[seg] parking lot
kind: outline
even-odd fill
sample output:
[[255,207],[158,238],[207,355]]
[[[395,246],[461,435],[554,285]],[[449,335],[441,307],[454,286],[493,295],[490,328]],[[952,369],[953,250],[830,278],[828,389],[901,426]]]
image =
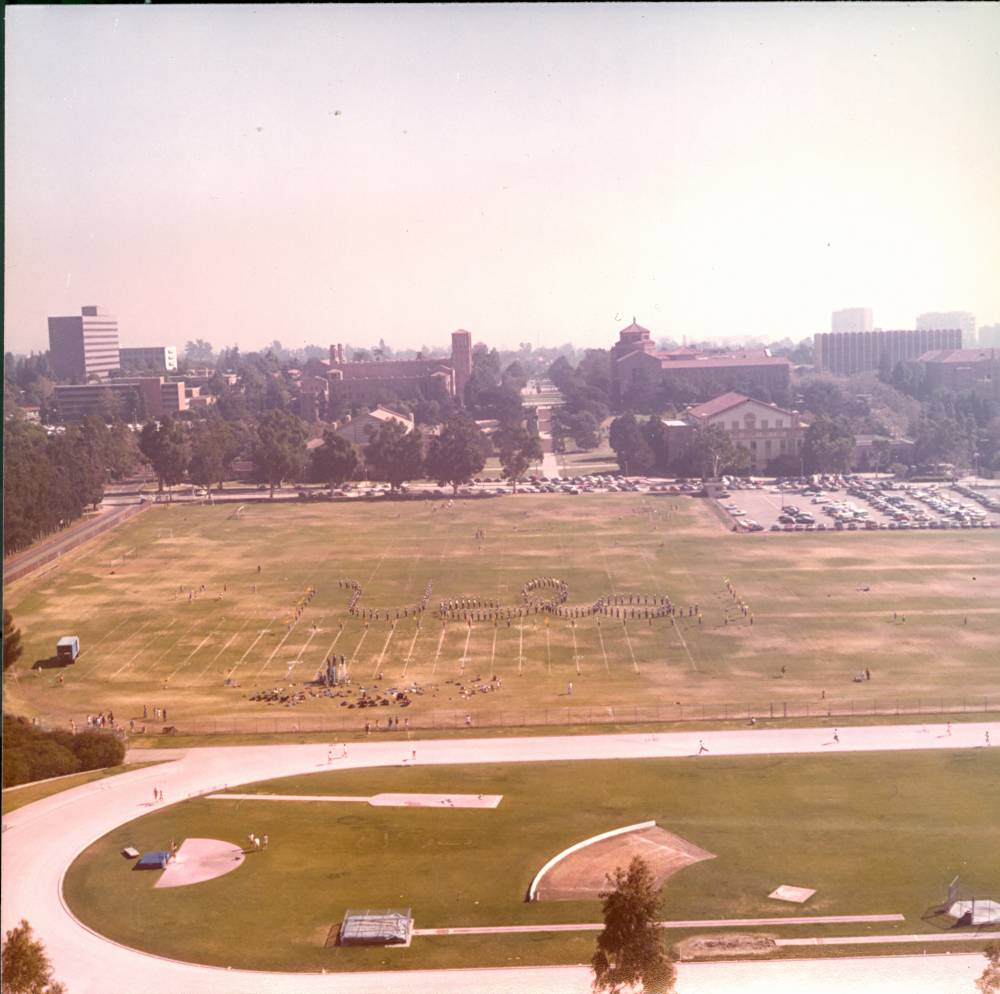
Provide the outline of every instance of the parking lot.
[[736,530],[759,532],[894,530],[904,531],[991,528],[1000,527],[1000,489],[944,483],[900,483],[889,480],[867,480],[847,480],[834,485],[798,486],[764,484],[759,489],[732,491],[715,498]]

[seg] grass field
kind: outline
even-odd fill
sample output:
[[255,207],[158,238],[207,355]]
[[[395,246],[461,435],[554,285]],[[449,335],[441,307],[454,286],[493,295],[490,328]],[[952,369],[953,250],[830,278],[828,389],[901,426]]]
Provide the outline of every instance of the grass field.
[[[290,778],[239,788],[240,792],[367,795],[382,791],[501,793],[504,799],[496,810],[375,808],[362,804],[195,799],[122,825],[81,854],[65,878],[65,895],[74,913],[97,931],[137,948],[199,962],[266,969],[301,970],[587,962],[593,949],[594,933],[415,937],[409,950],[325,948],[329,933],[350,907],[412,907],[416,927],[599,922],[599,901],[524,902],[527,886],[542,863],[568,845],[606,830],[650,819],[718,856],[681,871],[664,887],[663,917],[670,920],[809,915],[904,914],[905,923],[760,927],[752,930],[778,936],[916,933],[937,931],[921,917],[944,896],[948,882],[959,873],[964,891],[983,897],[1000,895],[1000,822],[996,793],[985,788],[1000,779],[1000,755],[982,749],[931,753],[559,763],[344,771]],[[155,850],[188,837],[214,838],[241,845],[249,832],[270,835],[270,845],[228,875],[185,888],[155,890],[156,873],[135,873],[118,852],[125,844]],[[768,900],[766,894],[782,883],[816,888],[817,893],[804,908]],[[670,932],[672,942],[691,932]]]
[[[679,705],[684,709],[721,702],[758,707],[774,700],[825,707],[824,702],[979,700],[996,694],[1000,614],[1000,532],[737,535],[728,534],[703,501],[628,494],[574,496],[544,495],[439,503],[252,505],[236,520],[230,507],[168,506],[152,509],[66,560],[58,570],[7,587],[6,600],[24,634],[25,656],[4,683],[8,710],[60,721],[110,709],[118,720],[142,719],[142,706],[167,706],[169,725],[222,717],[266,717],[294,721],[301,715],[373,718],[459,708],[474,718],[499,709]],[[589,617],[575,623],[537,616],[511,623],[441,621],[432,614],[369,624],[347,614],[348,593],[337,580],[350,576],[365,586],[361,606],[384,609],[415,603],[432,582],[431,606],[446,598],[477,597],[519,604],[522,585],[535,576],[556,576],[568,582],[570,606],[611,594],[664,594],[683,608],[697,606],[701,617],[627,622]],[[307,697],[298,707],[247,700],[257,689],[304,688],[329,652],[347,657],[352,683],[348,698]],[[359,688],[413,687],[412,706],[349,711]],[[74,666],[32,670],[66,634],[80,635],[84,651]],[[473,679],[502,676],[501,689],[466,696]],[[310,585],[317,592],[296,622],[294,605]],[[725,586],[728,578],[749,610],[745,616]],[[855,684],[852,676],[867,666],[873,679]],[[130,548],[136,555],[113,565]]]

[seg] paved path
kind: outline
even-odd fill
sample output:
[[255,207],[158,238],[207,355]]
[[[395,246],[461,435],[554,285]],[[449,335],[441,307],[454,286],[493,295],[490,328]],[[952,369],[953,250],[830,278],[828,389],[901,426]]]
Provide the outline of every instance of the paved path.
[[51,536],[42,539],[27,550],[5,559],[3,566],[3,581],[5,586],[28,576],[93,539],[107,534],[110,529],[136,515],[140,509],[134,504],[122,506],[110,504],[102,507],[96,515],[82,518]]
[[[588,994],[591,976],[585,967],[426,971],[341,975],[281,974],[212,968],[167,960],[117,945],[89,931],[74,919],[60,897],[63,876],[78,852],[117,826],[152,809],[153,787],[163,790],[166,804],[253,781],[329,769],[325,744],[190,749],[174,762],[122,774],[56,794],[15,811],[4,818],[0,928],[7,930],[26,917],[46,944],[57,976],[73,994],[311,994],[385,994],[466,994],[471,988],[479,994]],[[744,755],[981,747],[987,730],[1000,743],[1000,723],[955,724],[950,738],[941,726],[867,726],[842,729],[838,745],[826,729],[753,730],[689,733],[419,741],[419,764],[525,762],[694,755],[700,739],[713,754]],[[982,956],[953,956],[682,965],[679,994],[773,994],[778,991],[841,992],[863,986],[880,994],[943,994],[972,989],[971,979],[983,970]],[[340,762],[340,768],[400,766],[406,758],[399,742],[352,743],[350,758]]]

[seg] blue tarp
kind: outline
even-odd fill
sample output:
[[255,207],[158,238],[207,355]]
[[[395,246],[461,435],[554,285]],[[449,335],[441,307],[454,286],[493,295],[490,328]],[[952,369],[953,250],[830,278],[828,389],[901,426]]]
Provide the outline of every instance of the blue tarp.
[[161,869],[165,868],[170,858],[170,851],[152,851],[144,853],[135,865],[137,869]]

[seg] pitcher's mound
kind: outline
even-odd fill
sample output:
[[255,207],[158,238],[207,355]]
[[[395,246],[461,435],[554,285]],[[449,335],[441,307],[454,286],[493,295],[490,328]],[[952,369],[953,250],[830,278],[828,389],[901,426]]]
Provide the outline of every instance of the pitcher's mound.
[[189,838],[183,841],[174,859],[170,861],[155,884],[155,888],[178,887],[205,881],[228,873],[240,866],[244,860],[244,854],[240,847],[229,842],[210,839]]
[[715,858],[715,855],[656,825],[651,825],[599,840],[571,853],[554,864],[539,880],[536,893],[538,900],[576,900],[595,899],[607,886],[606,875],[614,873],[616,867],[627,868],[634,855],[642,856],[652,872],[657,887],[685,867],[704,860]]

